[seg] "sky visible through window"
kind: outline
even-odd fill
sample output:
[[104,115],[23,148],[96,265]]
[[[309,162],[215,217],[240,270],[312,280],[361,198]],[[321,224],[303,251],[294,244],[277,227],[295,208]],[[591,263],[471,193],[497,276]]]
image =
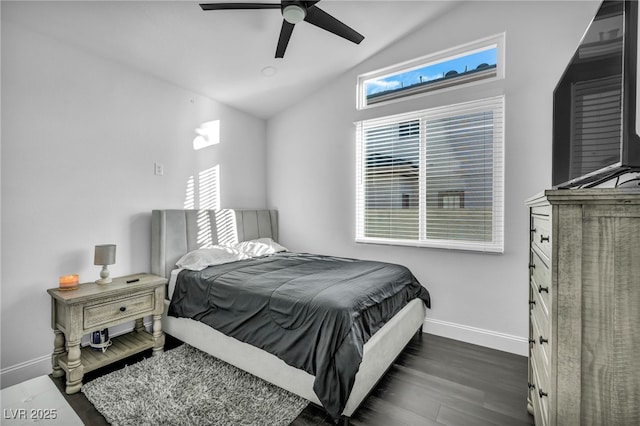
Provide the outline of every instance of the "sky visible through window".
[[448,59],[437,63],[433,63],[419,68],[394,74],[390,76],[365,82],[365,89],[367,97],[371,95],[383,92],[396,90],[419,84],[425,83],[443,78],[449,71],[455,71],[459,74],[470,71],[475,70],[479,65],[484,64],[495,67],[497,63],[497,47],[493,46],[487,49],[477,52],[452,59]]

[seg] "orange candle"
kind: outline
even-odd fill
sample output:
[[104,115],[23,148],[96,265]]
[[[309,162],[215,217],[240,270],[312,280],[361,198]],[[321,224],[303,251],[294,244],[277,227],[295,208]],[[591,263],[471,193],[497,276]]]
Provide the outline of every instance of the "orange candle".
[[69,274],[71,275],[67,275],[61,276],[59,278],[59,289],[62,290],[73,290],[77,288],[78,288],[79,278],[78,274]]

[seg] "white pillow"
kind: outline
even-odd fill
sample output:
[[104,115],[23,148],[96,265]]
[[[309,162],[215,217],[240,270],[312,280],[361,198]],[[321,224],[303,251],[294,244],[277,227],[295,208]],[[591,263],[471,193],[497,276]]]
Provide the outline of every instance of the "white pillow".
[[231,247],[239,252],[248,256],[249,257],[256,257],[279,252],[287,251],[287,249],[275,242],[270,238],[261,238],[253,240],[241,242],[233,245]]
[[203,248],[189,252],[180,258],[176,264],[177,267],[196,271],[200,271],[209,266],[227,263],[249,258],[249,256],[240,252],[232,247],[224,246],[211,246],[213,247]]

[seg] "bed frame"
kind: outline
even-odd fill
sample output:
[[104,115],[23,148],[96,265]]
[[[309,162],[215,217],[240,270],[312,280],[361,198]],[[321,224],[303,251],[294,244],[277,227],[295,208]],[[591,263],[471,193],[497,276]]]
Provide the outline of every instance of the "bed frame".
[[[242,241],[268,237],[278,242],[278,216],[276,210],[244,210],[223,209],[219,210],[152,210],[152,249],[151,270],[153,274],[169,278],[177,260],[187,252],[211,244]],[[163,331],[176,338],[252,374],[321,406],[313,390],[314,377],[306,372],[290,366],[275,356],[251,345],[227,336],[198,321],[167,316],[169,301],[165,301],[165,310],[162,320]],[[379,330],[364,346],[363,358],[350,396],[342,413],[344,424],[348,424],[352,415],[417,331],[421,332],[425,316],[425,305],[420,299],[412,301]]]

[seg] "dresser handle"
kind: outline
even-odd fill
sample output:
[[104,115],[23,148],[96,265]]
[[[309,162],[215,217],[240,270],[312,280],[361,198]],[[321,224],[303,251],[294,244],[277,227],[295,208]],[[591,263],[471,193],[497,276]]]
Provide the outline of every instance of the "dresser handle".
[[530,232],[535,233],[536,232],[536,228],[532,228],[531,227]]
[[539,293],[540,293],[544,292],[549,293],[549,288],[547,287],[542,287],[540,284],[538,288]]
[[528,388],[531,389],[535,389],[535,384],[531,383],[528,383]]
[[529,268],[531,269],[535,269],[535,264],[529,264]]
[[539,395],[541,398],[549,395],[548,394],[548,393],[542,391],[544,390],[540,389],[539,391]]
[[539,340],[540,344],[547,343],[548,343],[548,339],[544,339],[541,335],[539,338]]
[[529,300],[530,309],[532,309],[535,304],[536,304],[535,300]]
[[540,238],[540,243],[542,243],[546,241],[547,242],[549,242],[550,238],[549,236],[544,237],[541,233]]
[[125,312],[126,311],[126,307],[124,306],[123,306],[118,309],[122,312]]
[[535,344],[536,342],[536,340],[535,339],[531,339],[530,337],[529,342],[531,344]]

